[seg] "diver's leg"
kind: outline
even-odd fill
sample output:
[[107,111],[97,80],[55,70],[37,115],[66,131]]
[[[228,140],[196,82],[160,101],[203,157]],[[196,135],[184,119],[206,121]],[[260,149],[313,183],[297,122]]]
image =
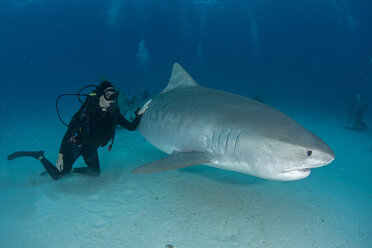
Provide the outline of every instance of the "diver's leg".
[[62,171],[60,171],[55,167],[56,166],[44,157],[44,151],[30,152],[24,151],[16,152],[8,156],[8,160],[12,160],[16,158],[28,156],[29,157],[33,157],[41,162],[44,167],[46,171],[54,180],[58,180],[62,178],[65,174],[70,172],[73,164],[76,160],[81,154],[80,148],[75,144],[74,144],[68,142],[61,144],[64,146],[63,167]]
[[80,149],[78,145],[67,142],[66,144],[62,144],[64,147],[63,152],[64,150],[63,159],[63,167],[62,172],[58,170],[55,165],[50,162],[44,157],[40,159],[39,159],[42,163],[47,172],[54,180],[58,180],[60,179],[66,174],[70,172],[74,163],[80,155]]
[[36,159],[40,160],[47,172],[54,180],[57,180],[61,178],[62,177],[62,173],[51,163],[44,157],[44,151],[38,151],[34,152],[26,151],[20,151],[12,154],[7,157],[9,159],[7,160],[12,160],[16,158],[23,157],[32,157]]
[[58,180],[62,178],[64,174],[57,169],[52,163],[43,156],[40,158],[39,159],[40,161],[44,167],[47,173],[51,176],[53,180]]
[[49,175],[55,180],[62,178],[65,174],[70,173],[72,166],[80,155],[81,155],[81,150],[79,146],[75,144],[68,142],[62,144],[64,153],[62,158],[63,164],[62,170],[61,171],[57,169],[57,167],[44,158],[40,160],[44,166]]
[[83,174],[95,177],[98,177],[100,174],[100,168],[97,150],[86,150],[82,152],[82,157],[83,155],[84,160],[88,167],[86,167],[74,168],[74,172],[77,173]]

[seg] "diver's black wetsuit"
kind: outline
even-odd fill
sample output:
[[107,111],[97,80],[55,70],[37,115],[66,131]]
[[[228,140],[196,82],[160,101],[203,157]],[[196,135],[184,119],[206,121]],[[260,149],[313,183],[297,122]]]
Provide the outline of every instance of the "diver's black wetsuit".
[[44,152],[20,152],[7,156],[9,160],[22,156],[31,156],[36,158],[40,158],[41,162],[49,175],[55,180],[62,178],[65,174],[70,172],[74,163],[81,154],[88,167],[74,168],[74,172],[94,176],[100,176],[100,168],[97,150],[100,146],[106,146],[110,140],[114,138],[116,125],[118,124],[133,132],[137,127],[141,118],[136,111],[136,117],[131,123],[121,115],[119,109],[116,105],[111,107],[106,111],[102,111],[98,104],[99,99],[95,96],[88,96],[86,101],[79,110],[73,117],[70,122],[66,134],[64,135],[60,149],[60,153],[63,154],[63,168],[61,172],[49,161],[44,156]]

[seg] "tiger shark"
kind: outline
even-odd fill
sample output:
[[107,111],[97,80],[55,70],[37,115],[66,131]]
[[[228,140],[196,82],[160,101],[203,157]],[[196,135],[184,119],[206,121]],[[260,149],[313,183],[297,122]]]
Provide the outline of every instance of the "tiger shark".
[[207,88],[197,84],[194,80],[179,64],[175,62],[169,83],[165,89],[153,99],[144,113],[138,127],[139,132],[152,144],[169,155],[157,161],[151,162],[133,170],[133,174],[151,173],[186,167],[201,164],[227,170],[235,171],[270,180],[288,181],[306,178],[313,168],[321,167],[328,164],[334,160],[335,154],[327,144],[314,134],[303,127],[285,114],[267,105],[245,97],[223,91]]

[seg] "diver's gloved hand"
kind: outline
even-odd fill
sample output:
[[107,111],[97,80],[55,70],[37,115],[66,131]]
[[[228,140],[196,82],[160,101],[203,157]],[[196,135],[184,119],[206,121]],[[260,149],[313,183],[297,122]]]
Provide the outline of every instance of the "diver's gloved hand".
[[56,164],[57,169],[60,171],[64,170],[63,169],[63,154],[59,153],[58,158]]
[[148,100],[136,114],[137,115],[141,115],[146,111],[149,106],[149,105],[152,101],[152,99]]
[[140,110],[140,108],[137,108],[134,112],[135,115],[138,116],[140,115],[138,114]]

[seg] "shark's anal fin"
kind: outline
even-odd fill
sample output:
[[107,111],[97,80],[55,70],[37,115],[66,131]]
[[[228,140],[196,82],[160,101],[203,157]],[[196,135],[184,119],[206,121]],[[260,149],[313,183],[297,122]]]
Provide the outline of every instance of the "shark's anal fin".
[[164,171],[181,168],[187,167],[195,165],[200,164],[211,162],[211,159],[208,153],[196,152],[173,152],[172,154],[164,158],[144,165],[133,170],[132,173],[138,174],[153,173]]

